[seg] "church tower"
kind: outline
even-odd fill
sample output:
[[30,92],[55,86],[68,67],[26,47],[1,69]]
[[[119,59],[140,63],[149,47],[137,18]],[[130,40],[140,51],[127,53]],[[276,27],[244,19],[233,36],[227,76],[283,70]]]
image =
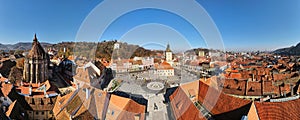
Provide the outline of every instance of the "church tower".
[[170,46],[168,43],[167,46],[165,53],[165,56],[166,60],[168,63],[172,62],[172,52],[170,48]]
[[24,82],[37,83],[41,83],[47,80],[48,78],[48,69],[49,57],[47,53],[46,53],[41,45],[38,40],[35,33],[32,45],[32,49],[29,52],[25,59],[24,65],[23,78],[26,81]]

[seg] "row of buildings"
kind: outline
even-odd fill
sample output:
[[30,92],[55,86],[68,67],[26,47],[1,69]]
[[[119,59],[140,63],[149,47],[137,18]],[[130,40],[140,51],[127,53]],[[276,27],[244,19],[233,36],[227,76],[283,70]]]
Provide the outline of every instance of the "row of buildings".
[[175,119],[180,120],[192,119],[195,120],[218,119],[243,120],[274,120],[299,119],[300,115],[298,111],[299,111],[300,99],[296,99],[287,101],[266,102],[260,101],[255,101],[247,99],[240,98],[230,95],[226,94],[222,89],[222,87],[218,87],[216,84],[217,77],[206,80],[200,80],[182,85],[177,88],[169,97],[170,99],[170,103]]
[[269,101],[273,98],[285,98],[285,99],[289,97],[294,98],[298,98],[294,96],[300,93],[298,93],[300,75],[299,77],[300,64],[296,58],[286,57],[277,57],[273,55],[269,54],[253,55],[250,56],[246,55],[236,55],[233,61],[228,61],[230,65],[224,72],[225,79],[220,85],[223,89],[225,93],[236,96],[236,97],[254,99],[258,100],[262,99],[265,101]]
[[[32,45],[32,48],[25,57],[22,80],[12,83],[6,78],[2,76],[0,78],[0,86],[1,90],[0,98],[1,106],[0,113],[1,119],[29,119],[36,120],[59,119],[112,119],[110,120],[119,119],[132,119],[141,120],[145,119],[145,113],[147,101],[138,99],[130,99],[126,94],[116,93],[109,93],[98,88],[93,87],[92,83],[96,83],[102,86],[103,78],[102,81],[96,81],[96,77],[98,78],[102,76],[106,79],[112,76],[108,75],[103,75],[104,71],[97,68],[94,64],[90,63],[78,68],[76,72],[76,75],[72,81],[56,81],[49,75],[61,73],[63,75],[53,75],[62,78],[62,80],[66,80],[63,74],[65,74],[64,70],[55,70],[49,66],[50,62],[50,58],[37,39],[35,34]],[[61,90],[56,86],[63,82],[69,82],[71,86],[61,89],[69,91],[63,94]],[[64,64],[66,60],[65,58],[60,64]]]
[[[174,59],[173,54],[170,48],[170,45],[168,44],[166,49],[164,53],[165,57],[166,58],[162,58],[144,57],[135,57],[132,59],[121,59],[113,60],[110,66],[110,68],[118,73],[123,73],[138,72],[152,70],[154,74],[158,75],[159,76],[174,76],[174,67],[172,66],[176,66],[180,64],[178,61],[179,60]],[[118,43],[115,48],[117,49],[119,47]]]

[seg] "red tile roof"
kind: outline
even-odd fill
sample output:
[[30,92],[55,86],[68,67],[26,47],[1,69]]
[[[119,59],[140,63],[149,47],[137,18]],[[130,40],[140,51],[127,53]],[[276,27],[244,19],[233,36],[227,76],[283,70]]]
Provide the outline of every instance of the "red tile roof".
[[289,78],[293,75],[289,74],[273,74],[273,77],[274,81],[285,80],[288,78]]
[[258,114],[254,103],[253,101],[252,103],[247,116],[249,120],[259,120]]
[[62,97],[58,97],[57,101],[53,110],[54,114],[58,120],[59,119],[68,118],[72,114],[74,119],[87,119],[91,118],[100,119],[104,119],[105,115],[109,120],[109,115],[112,115],[111,111],[114,111],[114,115],[113,119],[135,119],[133,118],[137,116],[141,119],[139,120],[144,120],[145,118],[145,114],[146,106],[141,105],[128,98],[120,97],[115,95],[111,95],[104,91],[94,88],[89,88],[90,92],[90,96],[87,100],[85,91],[82,91],[89,86],[84,86],[78,90],[67,95]]
[[228,94],[241,95],[245,95],[245,93],[246,81],[242,81],[234,79],[226,79],[224,82],[223,86],[223,90],[222,91]]
[[253,82],[248,82],[247,93],[246,95],[251,96],[262,96],[262,88],[261,90],[262,83],[261,82],[251,81]]
[[155,64],[155,68],[158,69],[162,70],[160,69],[164,70],[169,69],[174,69],[170,64],[165,61],[160,64],[159,65]]
[[76,76],[75,74],[74,79],[78,80],[82,82],[84,82],[88,84],[92,84],[93,82],[97,82],[99,76],[97,72],[92,66],[87,66],[89,67],[81,67],[76,69]]
[[110,101],[109,102],[108,111],[106,115],[107,118],[110,119],[124,120],[131,119],[131,120],[136,118],[134,117],[138,117],[139,120],[144,120],[145,118],[146,106],[141,105],[130,99],[122,97],[115,95],[111,95]]
[[68,103],[69,103],[72,98],[73,97],[74,97],[77,91],[72,91],[72,92],[63,96],[59,95],[57,98],[56,102],[53,109],[54,116],[59,116],[59,114],[66,114],[61,110],[65,110],[64,107],[66,107]]
[[4,97],[7,97],[11,91],[13,87],[13,85],[12,84],[8,84],[2,83],[1,91]]
[[299,110],[300,106],[300,99],[296,99],[298,100],[294,100],[285,102],[255,102],[255,104],[259,118],[259,119],[264,120],[291,120],[298,119],[300,118],[300,114]]
[[[39,84],[31,83],[29,83],[23,82],[23,86],[19,86],[16,88],[17,92],[18,92],[25,95],[30,95],[30,89],[31,89],[31,93],[33,96],[34,97],[44,97],[44,92],[43,88],[45,85],[46,93],[49,94],[53,94],[57,93],[58,89],[55,85],[53,85],[48,81],[50,80],[48,80],[44,82]],[[31,88],[30,87],[31,85]]]
[[8,110],[6,112],[6,116],[8,116],[8,118],[11,114],[13,109],[14,108],[17,101],[18,100],[16,100],[12,102],[8,108]]
[[205,84],[200,81],[199,84],[200,91],[198,96],[200,97],[198,99],[206,108],[211,109],[212,114],[220,114],[232,111],[240,108],[251,103],[251,101],[242,99],[227,95],[213,88],[212,88]]
[[278,95],[279,94],[279,90],[278,87],[274,86],[272,82],[270,81],[264,81],[264,85],[263,88],[264,94],[277,94]]
[[242,78],[242,74],[240,73],[230,73],[228,77],[229,78],[241,79]]
[[172,107],[174,116],[175,116],[175,119],[180,120],[184,120],[188,119],[195,120],[206,120],[202,114],[196,107],[194,104],[186,94],[182,88],[180,86],[170,97],[171,102],[170,103]]
[[[221,116],[226,118],[227,119],[241,119],[241,116],[246,115],[250,107],[251,103],[251,101],[242,99],[227,95],[220,91],[212,87],[210,87],[206,84],[201,81],[197,81],[199,82],[192,82],[195,84],[199,84],[198,99],[199,103],[203,106],[208,110],[209,110],[213,117],[219,118]],[[189,96],[185,91],[189,91],[187,90],[183,90],[186,89],[180,86],[170,97],[172,109],[173,109],[176,119],[204,119],[202,113],[197,109],[188,96]],[[237,116],[233,116],[234,113]]]

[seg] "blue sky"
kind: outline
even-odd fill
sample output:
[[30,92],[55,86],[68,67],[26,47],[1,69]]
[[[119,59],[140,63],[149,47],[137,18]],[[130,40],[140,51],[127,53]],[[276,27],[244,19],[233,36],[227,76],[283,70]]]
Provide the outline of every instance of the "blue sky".
[[[222,36],[224,45],[227,50],[269,50],[294,45],[298,43],[300,39],[300,15],[298,11],[300,11],[300,1],[296,0],[282,1],[284,0],[226,0],[222,1],[218,0],[198,0],[197,2],[204,7],[214,21]],[[12,0],[0,0],[0,43],[4,44],[22,42],[31,42],[34,33],[37,32],[40,41],[54,43],[65,41],[73,41],[81,24],[87,16],[101,1],[95,0],[51,0],[47,1],[33,0],[20,1]],[[193,47],[206,47],[203,39],[188,22],[176,15],[165,11],[154,9],[145,9],[131,12],[124,15],[115,21],[111,25],[99,40],[108,39],[124,39],[124,41],[137,44],[141,41],[147,41],[151,42],[151,39],[164,40],[174,46],[177,41],[184,41]],[[145,23],[145,27],[140,27],[135,30],[133,28]],[[147,24],[149,23],[160,23],[158,24]],[[178,34],[171,34],[172,31]],[[127,31],[129,35],[124,35]],[[198,17],[195,11],[195,17]],[[188,5],[185,9],[189,9]],[[107,11],[108,15],[110,10]],[[176,4],[176,2],[170,4]],[[145,31],[144,33],[139,31]],[[164,33],[168,33],[166,36]]]

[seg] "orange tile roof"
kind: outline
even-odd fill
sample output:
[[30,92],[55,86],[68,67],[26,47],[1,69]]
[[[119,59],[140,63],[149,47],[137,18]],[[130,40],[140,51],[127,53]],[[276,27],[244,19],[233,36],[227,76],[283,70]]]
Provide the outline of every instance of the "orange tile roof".
[[8,81],[8,79],[4,77],[0,77],[0,81],[3,82],[5,82],[7,79]]
[[[139,116],[139,120],[144,120],[145,118],[145,116],[146,106],[141,105],[130,99],[122,97],[115,95],[111,95],[110,102],[109,101],[108,111],[106,117],[109,119],[119,119],[117,120],[124,119],[134,119],[135,116]],[[115,113],[112,113],[113,112]]]
[[55,117],[56,119],[65,120],[69,120],[70,119],[69,115],[66,111],[65,109],[61,111],[60,114],[59,114],[56,116]]
[[77,68],[76,71],[76,76],[75,74],[74,79],[79,80],[88,84],[92,83],[98,80],[97,78],[99,77],[96,71],[90,66],[89,67],[85,67]]
[[5,114],[7,114],[5,115],[9,117],[11,114],[13,110],[13,108],[14,108],[17,101],[18,100],[16,100],[12,102],[8,108],[8,109]]
[[59,95],[57,98],[55,105],[53,109],[53,112],[56,117],[60,112],[62,108],[66,105],[71,97],[75,92],[76,91],[72,91],[72,92],[64,96],[63,97]]
[[[84,112],[80,114],[73,117],[73,119],[78,120],[91,120],[96,118],[88,111],[86,109]],[[85,107],[83,106],[81,107],[85,109]]]
[[[29,104],[30,108],[31,109],[35,111],[38,110],[45,111],[43,110],[48,111],[49,111],[53,109],[54,105],[55,102],[57,97],[55,97],[45,98],[43,94],[42,97],[35,97],[37,96],[30,97],[32,96],[28,97],[25,97],[26,102]],[[33,102],[34,104],[31,103]],[[43,102],[43,106],[42,104]]]
[[[76,118],[83,114],[87,111],[90,112],[88,110],[88,106],[84,105],[80,105],[79,108],[80,109],[76,111],[75,115],[72,116],[75,118]],[[90,114],[89,116],[94,116]]]
[[156,69],[163,70],[174,69],[170,64],[165,61],[160,64],[158,65],[155,65]]
[[[87,86],[84,86],[78,90],[75,91],[62,97],[58,97],[53,110],[54,115],[58,118],[62,117],[61,114],[64,114],[64,116],[68,116],[73,115],[74,120],[75,119],[92,118],[100,119],[104,119],[104,115],[106,112],[106,107],[108,106],[109,98],[110,95],[106,92],[99,90],[100,89],[91,88]],[[90,96],[87,100],[86,97],[85,88],[89,88]],[[63,113],[64,109],[66,113]]]
[[85,99],[83,97],[85,96],[84,93],[80,92],[78,92],[73,98],[69,99],[67,104],[66,104],[65,108],[62,109],[66,109],[66,112],[70,115],[75,115],[77,110],[81,107]]
[[272,82],[270,81],[264,81],[264,85],[263,88],[264,94],[274,94],[278,95],[279,93],[279,91],[278,87],[274,86]]
[[[207,109],[211,109],[211,112],[216,115],[217,114],[221,114],[235,110],[236,110],[243,107],[247,105],[252,102],[250,100],[246,100],[242,99],[227,95],[215,89],[211,88],[207,85],[203,83],[200,80],[199,85],[200,89],[198,101],[199,100]],[[229,117],[230,119],[230,116],[226,116]],[[209,96],[208,94],[209,92]]]
[[286,80],[286,79],[291,77],[291,74],[286,74],[288,73],[284,74],[273,74],[273,78],[275,81],[282,80]]
[[33,83],[31,83],[23,82],[23,86],[19,86],[15,89],[20,93],[26,95],[30,95],[30,87],[31,85],[31,90],[33,97],[44,97],[44,91],[42,87],[45,85],[47,95],[48,94],[53,94],[57,93],[58,89],[55,85],[51,85],[51,84],[48,80],[44,82],[39,84]]
[[20,93],[28,95],[30,94],[30,88],[28,87],[18,87],[17,89],[21,90],[20,91]]
[[259,119],[264,120],[289,120],[296,119],[300,118],[300,114],[299,110],[300,106],[300,99],[296,99],[298,100],[294,100],[283,102],[255,102],[255,107],[256,107],[259,118]]
[[182,90],[186,93],[185,94],[189,96],[189,95],[194,94],[195,94],[195,98],[198,99],[199,85],[200,84],[196,84],[200,81],[195,81],[181,85]]
[[36,88],[40,87],[40,84],[33,83],[31,84],[32,88]]
[[[107,93],[107,92],[99,90],[100,89],[95,89],[94,93],[93,94],[94,99],[93,97],[92,102],[91,104],[95,104],[95,106],[96,107],[90,106],[89,111],[94,115],[96,114],[98,119],[100,119],[104,117],[104,114],[102,113],[105,113],[107,109],[106,108],[109,102],[110,94]],[[95,109],[93,111],[91,108],[92,107]],[[96,112],[98,113],[95,113]]]
[[223,87],[222,91],[228,94],[241,95],[245,95],[246,83],[246,81],[241,81],[233,79],[226,79],[225,81],[224,79]]
[[252,103],[247,116],[249,120],[259,120],[258,114],[254,103],[253,101]]
[[263,95],[262,92],[261,86],[263,84],[260,82],[252,81],[254,82],[248,82],[247,93],[246,95],[253,96],[262,96]]
[[[247,115],[249,109],[251,105],[251,101],[242,99],[227,95],[220,91],[219,91],[212,87],[210,87],[206,84],[201,81],[197,81],[199,82],[192,82],[195,84],[199,84],[198,99],[201,105],[211,112],[214,118],[239,119],[244,115]],[[202,113],[197,109],[188,96],[183,88],[181,86],[177,88],[177,89],[170,97],[172,109],[173,109],[176,119],[204,119]]]
[[195,120],[206,120],[203,115],[194,104],[186,94],[182,88],[180,87],[176,89],[176,90],[170,97],[171,102],[170,103],[172,107],[172,110],[176,120],[184,120],[188,119]]
[[11,91],[13,87],[13,85],[12,84],[8,84],[2,83],[2,85],[1,90],[5,98],[6,97],[7,97]]
[[242,78],[242,74],[240,73],[231,73],[230,75],[230,79],[231,78],[241,79]]

